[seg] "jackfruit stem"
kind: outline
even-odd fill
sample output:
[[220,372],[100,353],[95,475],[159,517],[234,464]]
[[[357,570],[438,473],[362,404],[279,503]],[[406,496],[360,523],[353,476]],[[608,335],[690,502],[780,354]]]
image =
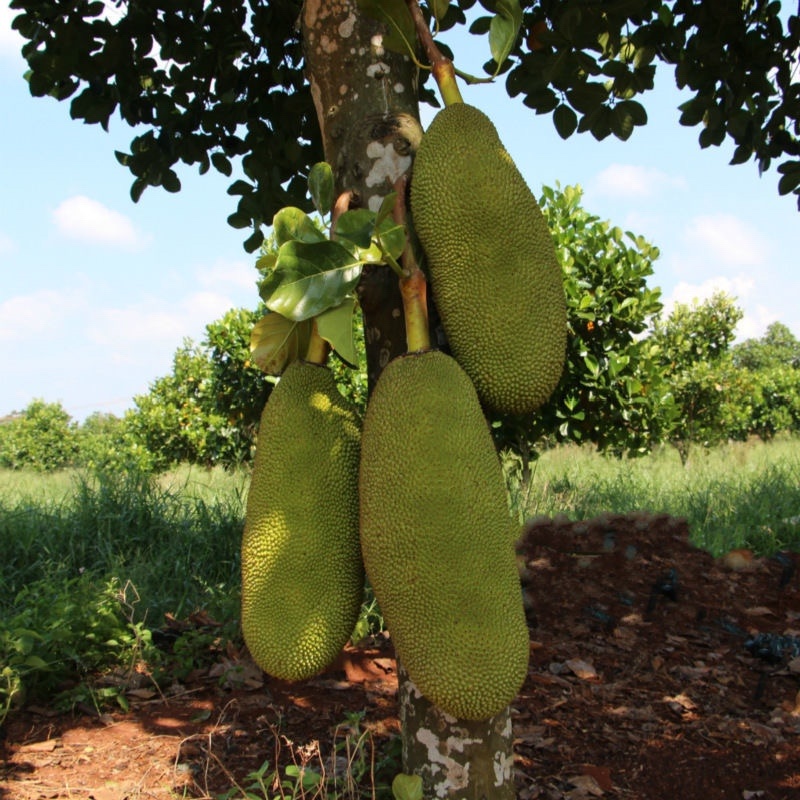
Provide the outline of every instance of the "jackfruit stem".
[[446,106],[463,101],[460,91],[456,82],[456,73],[452,61],[443,54],[434,41],[428,25],[424,18],[417,0],[407,0],[407,5],[413,19],[419,40],[430,63],[433,76],[436,82],[443,100]]
[[307,362],[322,366],[326,365],[331,348],[329,343],[319,335],[316,319],[313,319],[312,329],[305,358]]
[[[427,283],[425,275],[420,268],[411,242],[407,238],[405,247],[401,255],[402,268],[399,284],[403,305],[406,334],[406,345],[408,353],[431,350],[427,308]],[[407,224],[406,197],[408,175],[403,175],[396,180],[394,186],[396,195],[392,213],[393,220],[404,228]]]
[[427,283],[423,272],[417,267],[406,277],[400,280],[400,288],[403,304],[406,332],[406,338],[407,352],[412,353],[426,351],[431,349],[427,308]]

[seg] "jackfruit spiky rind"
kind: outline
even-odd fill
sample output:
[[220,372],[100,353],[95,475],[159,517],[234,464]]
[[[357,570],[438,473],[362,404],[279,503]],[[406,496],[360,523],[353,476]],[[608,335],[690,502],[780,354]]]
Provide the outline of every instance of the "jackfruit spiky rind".
[[410,199],[414,227],[426,256],[432,291],[453,355],[473,380],[484,406],[503,413],[528,414],[540,407],[550,397],[562,374],[566,350],[566,306],[562,274],[549,228],[537,201],[500,140],[493,122],[480,110],[464,103],[455,103],[439,111],[424,134],[414,161]]
[[529,643],[514,550],[517,527],[510,519],[501,467],[473,385],[454,359],[438,351],[395,358],[383,371],[370,400],[364,422],[360,479],[362,552],[366,569],[398,656],[419,690],[436,706],[459,719],[487,719],[505,708],[517,693],[527,674]]
[[339,393],[330,369],[305,362],[292,362],[272,392],[262,413],[247,506],[241,552],[242,570],[242,626],[244,638],[254,660],[267,674],[289,681],[302,680],[320,672],[334,660],[354,630],[363,598],[364,573],[358,534],[358,466],[360,450],[360,422],[357,412]]

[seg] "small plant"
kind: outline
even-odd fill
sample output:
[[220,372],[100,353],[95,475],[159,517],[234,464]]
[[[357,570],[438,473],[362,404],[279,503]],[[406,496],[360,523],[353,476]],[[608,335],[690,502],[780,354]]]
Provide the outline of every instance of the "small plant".
[[59,583],[40,580],[23,588],[13,600],[14,612],[0,624],[0,661],[5,665],[0,673],[0,723],[10,710],[24,700],[44,696],[55,697],[56,708],[69,708],[80,702],[89,702],[98,708],[113,699],[125,709],[124,693],[120,687],[93,688],[92,680],[99,674],[114,667],[121,667],[129,672],[152,651],[150,633],[142,622],[135,619],[134,611],[138,598],[131,584],[121,586],[114,580],[101,583],[87,572]]
[[[303,745],[297,745],[279,734],[277,729],[271,730],[275,740],[274,766],[266,760],[258,769],[248,774],[244,780],[222,794],[216,795],[216,800],[357,800],[364,797],[373,800],[390,800],[392,796],[392,781],[398,773],[400,738],[391,739],[382,753],[377,753],[373,734],[362,727],[364,711],[349,713],[333,732],[333,752],[327,755],[322,753],[316,741]],[[286,748],[290,750],[291,762],[281,769],[281,757]]]

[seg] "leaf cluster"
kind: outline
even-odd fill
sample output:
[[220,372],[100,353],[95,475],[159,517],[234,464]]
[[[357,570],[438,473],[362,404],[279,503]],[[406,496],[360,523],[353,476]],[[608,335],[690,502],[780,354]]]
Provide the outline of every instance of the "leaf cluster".
[[530,5],[524,13],[523,34],[511,56],[514,63],[507,76],[507,91],[539,114],[550,113],[561,137],[588,130],[599,141],[611,134],[626,140],[637,126],[647,123],[646,111],[637,98],[653,88],[657,61],[673,66],[678,87],[694,93],[680,108],[680,124],[702,127],[698,139],[702,148],[732,140],[735,146],[731,164],[755,160],[761,172],[769,168],[773,160],[779,160],[779,193],[797,193],[800,208],[800,85],[797,81],[800,16],[782,13],[780,1],[750,0],[744,3],[700,3],[683,0],[668,3],[652,0],[591,4],[575,0],[543,0]]
[[201,174],[212,169],[231,177],[236,165],[244,175],[230,184],[229,194],[238,198],[238,207],[227,219],[234,228],[256,228],[244,244],[252,253],[263,239],[259,226],[268,222],[279,207],[305,199],[304,173],[321,155],[320,137],[309,88],[302,70],[302,50],[296,23],[302,4],[294,0],[236,0],[217,5],[194,0],[166,4],[152,0],[111,4],[94,0],[13,0],[10,7],[20,12],[12,25],[27,40],[21,51],[28,62],[27,78],[32,95],[69,99],[71,117],[107,128],[115,112],[130,126],[147,128],[132,140],[129,152],[117,152],[117,160],[134,175],[130,196],[137,201],[147,186],[159,186],[173,193],[181,188],[177,164],[197,165]]
[[[302,45],[296,23],[302,7],[300,0],[235,0],[220,5],[188,0],[166,4],[150,0],[111,4],[95,0],[12,0],[10,7],[19,12],[12,25],[26,39],[23,49],[31,94],[68,101],[72,118],[107,128],[115,113],[131,127],[144,129],[116,159],[134,175],[130,194],[136,201],[148,185],[180,190],[179,164],[196,165],[201,174],[213,169],[233,179],[227,191],[237,201],[228,223],[250,231],[243,245],[248,252],[256,251],[274,214],[290,204],[309,211],[305,182],[311,166],[322,158],[321,138],[303,60]],[[460,73],[467,81],[490,80],[504,73],[507,92],[538,115],[550,115],[562,138],[583,131],[600,140],[612,135],[624,140],[648,120],[642,97],[653,88],[657,62],[673,67],[678,86],[693,94],[679,107],[681,124],[700,127],[699,142],[702,147],[734,142],[732,164],[754,160],[762,172],[777,163],[779,193],[800,195],[800,84],[797,80],[800,16],[785,12],[777,0],[747,0],[743,3],[700,3],[689,0],[629,0],[589,4],[583,0],[481,0],[479,14],[472,13],[476,0],[430,0],[423,6],[437,33],[468,24],[473,35],[487,38],[489,58],[481,78]],[[417,49],[414,29],[404,0],[360,0],[363,10],[387,24],[387,45],[403,52]],[[423,71],[418,87],[421,100],[437,104]]]
[[80,576],[56,583],[46,579],[24,587],[11,602],[11,608],[0,628],[0,724],[11,709],[26,700],[54,696],[56,708],[68,709],[78,700],[88,700],[98,706],[112,697],[125,709],[127,703],[121,692],[92,688],[87,681],[99,671],[118,666],[132,666],[150,646],[150,632],[131,615],[132,606],[126,604],[126,590],[113,580],[100,587],[88,572]]
[[255,265],[261,274],[259,293],[269,312],[255,325],[251,346],[254,361],[268,374],[280,374],[290,361],[304,357],[314,324],[318,333],[346,364],[359,366],[353,335],[353,316],[357,305],[355,290],[363,269],[367,264],[388,264],[399,272],[398,260],[406,245],[406,226],[394,221],[391,215],[395,200],[395,193],[387,194],[377,212],[362,208],[345,210],[333,219],[332,212],[334,187],[332,170],[329,164],[321,161],[312,167],[308,181],[309,192],[318,215],[315,219],[296,206],[281,208],[273,218],[271,242]]

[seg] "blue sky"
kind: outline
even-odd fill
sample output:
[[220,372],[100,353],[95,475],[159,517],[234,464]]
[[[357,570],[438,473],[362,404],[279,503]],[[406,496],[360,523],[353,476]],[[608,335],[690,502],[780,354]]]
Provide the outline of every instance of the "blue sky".
[[[68,104],[30,96],[21,76],[24,68],[16,35],[10,30],[12,11],[0,6],[0,93],[5,118],[0,130],[0,406],[0,416],[25,407],[34,397],[61,403],[78,421],[94,411],[120,414],[158,377],[170,372],[173,354],[186,337],[199,342],[206,326],[232,307],[256,307],[255,260],[242,249],[243,232],[228,227],[225,217],[234,210],[234,199],[225,194],[229,179],[211,173],[200,177],[188,166],[179,173],[184,187],[177,196],[149,188],[137,205],[129,199],[130,174],[115,161],[114,149],[127,150],[133,132],[116,119],[108,132],[70,120]],[[507,97],[502,84],[464,88],[464,99],[490,114],[505,144],[535,193],[545,184],[580,184],[584,189],[584,206],[595,215],[648,238],[662,250],[650,285],[661,287],[666,304],[705,298],[718,289],[734,295],[746,314],[736,331],[739,339],[762,335],[769,323],[780,320],[800,337],[800,217],[793,197],[779,197],[775,170],[759,177],[755,163],[729,167],[730,147],[700,150],[696,130],[679,127],[676,106],[682,101],[668,69],[660,69],[656,91],[644,99],[651,121],[627,142],[595,140],[584,134],[562,142],[548,117],[539,117]],[[475,44],[455,52],[463,69],[478,73],[487,55]]]

